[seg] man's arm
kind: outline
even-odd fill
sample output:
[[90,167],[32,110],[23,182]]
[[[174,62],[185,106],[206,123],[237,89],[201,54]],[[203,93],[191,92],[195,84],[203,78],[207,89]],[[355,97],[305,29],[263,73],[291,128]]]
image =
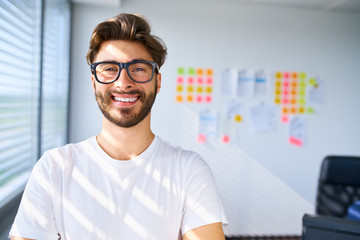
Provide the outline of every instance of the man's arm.
[[225,239],[222,227],[222,223],[218,222],[220,223],[215,223],[202,226],[191,230],[187,232],[183,235],[183,240],[225,240]]

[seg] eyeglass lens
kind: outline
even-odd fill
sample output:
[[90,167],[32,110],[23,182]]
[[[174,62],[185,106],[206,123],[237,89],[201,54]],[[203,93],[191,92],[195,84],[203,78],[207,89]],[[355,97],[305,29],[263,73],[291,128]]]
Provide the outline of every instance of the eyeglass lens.
[[[136,81],[140,82],[144,82],[149,81],[152,76],[153,72],[153,67],[151,64],[142,62],[137,62],[139,63],[133,63],[128,66],[127,71],[131,78]],[[120,69],[120,68],[117,64],[113,63],[101,63],[96,66],[95,72],[96,70],[97,79],[101,82],[111,82],[115,80],[118,76]]]

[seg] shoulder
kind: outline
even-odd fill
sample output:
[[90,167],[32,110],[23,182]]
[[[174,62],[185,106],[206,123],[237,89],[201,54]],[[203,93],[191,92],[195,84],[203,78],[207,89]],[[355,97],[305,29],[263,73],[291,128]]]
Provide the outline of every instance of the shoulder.
[[94,148],[93,141],[95,141],[95,136],[78,143],[70,143],[63,146],[57,147],[49,150],[45,152],[39,160],[36,165],[40,165],[47,168],[51,168],[58,167],[63,168],[74,163],[79,156],[85,153],[91,154],[92,149]]
[[208,168],[207,164],[199,154],[193,151],[185,149],[179,146],[174,146],[171,144],[163,140],[159,137],[157,137],[157,147],[156,154],[157,158],[161,158],[168,162],[170,161],[171,162],[181,166],[195,170],[199,168]]

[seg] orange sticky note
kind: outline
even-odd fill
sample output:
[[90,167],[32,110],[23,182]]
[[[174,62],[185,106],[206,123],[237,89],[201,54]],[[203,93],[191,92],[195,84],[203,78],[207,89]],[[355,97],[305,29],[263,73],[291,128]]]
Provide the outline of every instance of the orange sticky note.
[[207,69],[206,71],[206,75],[211,76],[213,75],[213,70],[211,69]]
[[198,68],[197,71],[197,75],[203,75],[204,74],[204,70],[202,68]]
[[183,96],[181,95],[177,95],[176,98],[176,102],[180,102],[178,103],[183,102]]
[[188,103],[189,102],[193,102],[194,100],[194,99],[193,95],[188,95],[187,98]]

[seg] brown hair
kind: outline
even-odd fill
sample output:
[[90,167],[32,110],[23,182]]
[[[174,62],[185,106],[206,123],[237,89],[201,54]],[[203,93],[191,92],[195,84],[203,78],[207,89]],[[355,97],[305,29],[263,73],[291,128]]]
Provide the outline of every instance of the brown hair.
[[150,33],[151,29],[150,25],[142,16],[137,14],[132,14],[122,13],[116,16],[98,24],[95,28],[92,35],[90,42],[89,49],[86,57],[88,64],[92,63],[97,55],[102,43],[109,40],[126,40],[139,42],[143,44],[146,48],[156,63],[158,64],[159,68],[163,65],[167,52],[166,46],[163,41],[159,38],[155,36]]

